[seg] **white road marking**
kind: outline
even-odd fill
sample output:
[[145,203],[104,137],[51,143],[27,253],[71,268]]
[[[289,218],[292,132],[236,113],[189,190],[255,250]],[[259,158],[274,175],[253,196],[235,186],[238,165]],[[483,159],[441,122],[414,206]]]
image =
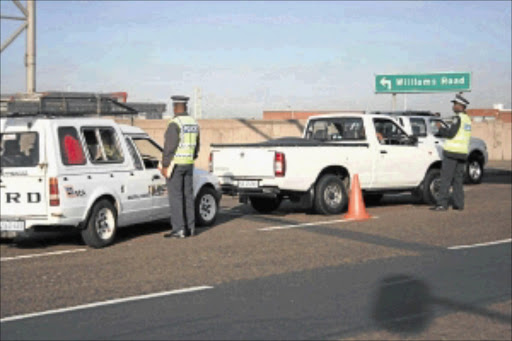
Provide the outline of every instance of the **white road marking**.
[[193,292],[210,289],[214,288],[210,286],[197,286],[199,287],[194,287],[150,294],[129,297],[98,302],[82,305],[71,307],[52,310],[34,313],[13,316],[0,319],[0,323],[1,323],[42,316],[61,313],[87,309],[92,308],[116,304],[159,297]]
[[12,257],[6,257],[0,258],[0,262],[9,261],[22,259],[26,259],[40,257],[44,257],[48,256],[65,254],[88,251],[86,250],[88,249],[76,249],[72,250],[68,250],[52,252],[38,254],[34,254],[24,255]]
[[464,249],[481,247],[501,244],[508,243],[512,242],[512,238],[508,238],[510,239],[507,239],[495,241],[483,243],[474,244],[470,245],[463,245],[448,247],[449,250],[453,250]]
[[[337,223],[342,223],[344,222],[357,221],[353,219],[342,219],[340,220],[325,221],[317,222],[306,223],[293,225],[276,226],[257,229],[260,231],[273,231],[277,230],[290,229],[299,227],[312,226],[323,225],[327,225]],[[373,216],[369,219],[374,219],[378,218],[377,216]]]

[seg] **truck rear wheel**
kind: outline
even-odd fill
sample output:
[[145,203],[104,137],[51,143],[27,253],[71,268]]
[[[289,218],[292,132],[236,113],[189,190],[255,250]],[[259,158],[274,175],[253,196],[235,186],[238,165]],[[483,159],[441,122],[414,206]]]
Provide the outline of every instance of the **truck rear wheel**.
[[439,193],[441,180],[440,175],[440,169],[430,169],[427,173],[423,182],[422,189],[423,195],[423,199],[424,203],[431,205],[435,205],[436,204]]
[[260,197],[256,197],[252,196],[254,197],[250,197],[250,202],[252,207],[257,211],[264,214],[269,213],[278,209],[281,203],[282,199],[282,198],[278,196],[274,198]]
[[87,245],[94,248],[102,248],[112,243],[114,239],[117,229],[117,212],[114,206],[110,201],[104,199],[97,202],[93,207],[85,229],[81,231],[82,238]]
[[339,177],[331,174],[323,176],[317,183],[315,189],[315,193],[314,206],[317,213],[325,215],[338,214],[342,212],[346,208],[348,201],[347,191],[343,182]]

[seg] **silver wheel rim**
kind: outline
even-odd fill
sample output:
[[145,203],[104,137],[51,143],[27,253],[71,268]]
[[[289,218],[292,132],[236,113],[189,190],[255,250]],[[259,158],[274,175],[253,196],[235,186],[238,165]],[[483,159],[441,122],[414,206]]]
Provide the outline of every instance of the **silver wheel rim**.
[[115,229],[115,218],[113,212],[107,208],[103,208],[99,210],[96,216],[95,222],[95,226],[96,232],[99,238],[103,240],[107,240],[113,236]]
[[328,206],[333,207],[339,206],[342,200],[342,193],[341,188],[340,186],[336,184],[332,184],[332,185],[327,186],[324,192],[324,200]]
[[212,220],[215,216],[216,212],[216,202],[214,196],[210,194],[205,194],[207,195],[202,196],[200,200],[199,207],[199,211],[200,215],[203,220],[208,221]]
[[472,161],[469,165],[469,174],[472,179],[477,180],[481,175],[481,169],[480,164],[476,161]]
[[435,200],[437,200],[439,193],[441,183],[441,179],[439,178],[437,178],[433,180],[430,185],[430,192]]

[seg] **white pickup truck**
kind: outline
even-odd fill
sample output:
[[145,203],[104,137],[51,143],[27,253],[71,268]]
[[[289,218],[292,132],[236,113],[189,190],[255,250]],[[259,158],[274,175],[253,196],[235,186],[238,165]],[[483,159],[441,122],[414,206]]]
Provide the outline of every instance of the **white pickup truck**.
[[239,195],[242,202],[250,201],[253,208],[262,213],[270,212],[278,208],[283,199],[289,199],[295,202],[300,202],[307,208],[314,208],[316,212],[323,214],[337,214],[344,210],[348,202],[347,193],[353,175],[358,174],[363,192],[368,199],[379,200],[385,192],[410,191],[420,195],[426,203],[433,204],[439,188],[441,158],[435,147],[418,147],[417,138],[406,133],[392,117],[381,115],[342,113],[309,118],[302,138],[285,138],[254,144],[211,145],[210,171],[218,176],[224,193],[234,195]]
[[[441,152],[444,142],[444,138],[437,136],[439,130],[438,125],[447,127],[447,123],[440,118],[427,111],[423,112],[407,111],[409,112],[386,112],[387,115],[393,115],[408,134],[412,134],[418,138],[420,144],[435,144],[437,149]],[[480,138],[471,137],[470,141],[469,150],[465,173],[465,182],[473,184],[477,184],[481,183],[484,173],[484,168],[488,161],[488,153],[486,143]]]

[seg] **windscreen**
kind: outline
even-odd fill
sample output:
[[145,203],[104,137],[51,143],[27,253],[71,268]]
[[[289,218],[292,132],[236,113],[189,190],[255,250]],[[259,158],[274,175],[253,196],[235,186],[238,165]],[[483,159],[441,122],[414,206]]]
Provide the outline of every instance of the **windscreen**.
[[0,163],[1,167],[33,167],[39,164],[39,137],[37,133],[33,132],[21,132],[17,133],[6,133],[0,134]]

